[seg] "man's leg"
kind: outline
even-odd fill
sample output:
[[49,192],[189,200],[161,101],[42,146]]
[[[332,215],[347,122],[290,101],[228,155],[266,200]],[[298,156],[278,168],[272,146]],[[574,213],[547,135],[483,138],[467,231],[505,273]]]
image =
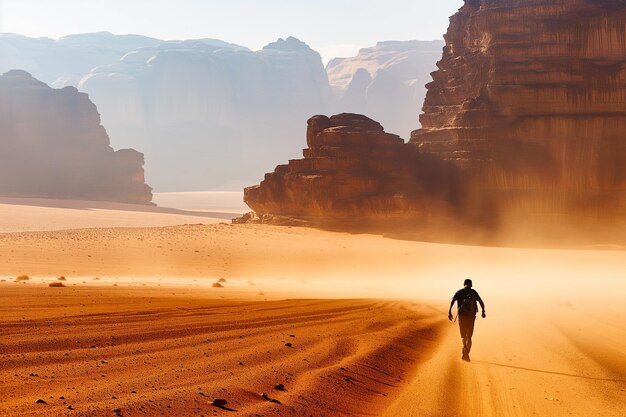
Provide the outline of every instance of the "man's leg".
[[464,338],[465,353],[469,358],[469,354],[472,346],[472,339],[474,328],[475,321],[475,317],[467,317],[466,320],[465,332],[466,331]]
[[[458,315],[459,323],[459,327],[463,345],[462,352],[462,359],[468,359],[469,350],[467,346],[468,344],[468,328],[469,322],[471,318],[469,317]],[[471,345],[471,339],[470,341],[470,347]]]

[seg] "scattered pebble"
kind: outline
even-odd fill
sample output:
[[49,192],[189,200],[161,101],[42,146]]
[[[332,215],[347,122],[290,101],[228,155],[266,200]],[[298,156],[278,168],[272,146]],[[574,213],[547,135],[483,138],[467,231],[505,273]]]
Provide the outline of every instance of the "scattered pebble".
[[288,342],[289,343],[285,343],[285,346],[290,347],[292,347],[292,343]]
[[36,399],[36,404],[47,404],[47,402],[42,399],[38,399],[37,401]]
[[284,391],[285,390],[285,386],[282,384],[278,384],[274,386],[274,389],[281,391]]
[[228,402],[228,401],[224,399],[219,398],[213,399],[213,401],[211,403],[213,406],[222,407],[229,403]]

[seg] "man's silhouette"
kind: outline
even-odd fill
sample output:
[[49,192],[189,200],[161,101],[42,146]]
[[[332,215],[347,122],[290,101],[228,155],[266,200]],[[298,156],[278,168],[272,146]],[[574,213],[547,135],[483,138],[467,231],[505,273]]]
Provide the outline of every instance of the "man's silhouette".
[[471,279],[465,279],[463,288],[456,292],[451,302],[448,317],[451,322],[453,319],[452,312],[452,308],[456,300],[457,303],[459,326],[463,344],[462,355],[462,359],[469,362],[470,360],[469,354],[472,346],[472,338],[476,316],[478,309],[476,303],[480,303],[482,310],[482,317],[485,318],[486,316],[484,303],[477,292],[472,287],[472,283]]

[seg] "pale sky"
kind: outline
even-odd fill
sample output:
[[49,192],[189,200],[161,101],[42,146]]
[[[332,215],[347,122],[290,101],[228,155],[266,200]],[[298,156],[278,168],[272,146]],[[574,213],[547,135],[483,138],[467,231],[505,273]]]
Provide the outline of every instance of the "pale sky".
[[215,38],[249,47],[256,50],[280,37],[294,36],[304,41],[323,55],[326,61],[329,57],[352,55],[361,47],[370,46],[381,40],[424,40],[441,39],[447,28],[449,17],[463,4],[462,0],[227,0],[0,0],[0,32],[11,32],[28,36],[57,38],[69,34],[102,31],[123,34],[133,33],[165,39]]

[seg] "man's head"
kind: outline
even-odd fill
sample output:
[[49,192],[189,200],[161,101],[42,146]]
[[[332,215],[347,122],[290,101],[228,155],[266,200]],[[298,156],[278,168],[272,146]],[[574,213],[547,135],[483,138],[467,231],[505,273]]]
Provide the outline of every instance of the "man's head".
[[471,288],[472,286],[472,280],[470,279],[465,279],[464,282],[464,286],[467,286],[465,287]]

